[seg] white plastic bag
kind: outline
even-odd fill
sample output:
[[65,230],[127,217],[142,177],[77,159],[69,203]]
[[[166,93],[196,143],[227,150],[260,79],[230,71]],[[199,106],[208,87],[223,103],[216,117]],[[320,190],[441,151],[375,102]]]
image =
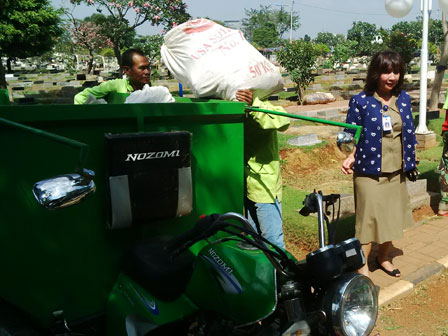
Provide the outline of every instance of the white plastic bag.
[[191,88],[196,97],[214,97],[229,100],[235,100],[235,92],[240,89],[252,89],[255,96],[263,98],[283,89],[283,81],[279,69],[275,66],[246,41],[241,31],[227,28],[206,19],[198,19],[183,23],[169,31],[165,36],[161,51],[163,61],[173,75],[185,86]]
[[102,99],[98,99],[94,96],[91,94],[89,94],[84,104],[107,104],[106,100]]
[[151,87],[147,84],[145,84],[142,90],[137,90],[133,92],[126,98],[125,103],[170,103],[175,101],[167,88],[163,86],[159,86]]

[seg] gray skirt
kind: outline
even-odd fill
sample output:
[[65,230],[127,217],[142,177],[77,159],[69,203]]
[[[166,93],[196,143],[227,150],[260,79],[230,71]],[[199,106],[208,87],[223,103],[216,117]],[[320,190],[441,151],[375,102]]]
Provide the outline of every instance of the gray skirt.
[[362,244],[366,244],[370,242],[375,242],[379,244],[389,241],[400,239],[403,237],[403,229],[414,224],[408,191],[407,192],[405,173],[401,171],[390,173],[385,173],[379,176],[365,175],[354,172],[354,189],[356,218],[355,233],[355,237],[359,239]]

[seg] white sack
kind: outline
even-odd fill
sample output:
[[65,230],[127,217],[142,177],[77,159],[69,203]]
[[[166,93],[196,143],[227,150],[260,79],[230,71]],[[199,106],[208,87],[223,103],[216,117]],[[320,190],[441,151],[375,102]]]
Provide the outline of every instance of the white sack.
[[170,103],[175,101],[167,88],[163,86],[159,86],[151,87],[147,84],[145,84],[142,90],[137,90],[133,92],[126,98],[125,103]]
[[284,84],[279,69],[263,56],[249,43],[245,39],[241,31],[227,28],[206,19],[198,19],[183,23],[169,31],[165,36],[161,51],[163,61],[173,75],[185,86],[191,88],[196,97],[214,97],[229,100],[235,100],[235,92],[240,89],[252,89],[255,96],[263,98],[282,90]]
[[89,94],[84,104],[107,104],[106,100],[102,99],[98,99],[94,96],[91,94]]

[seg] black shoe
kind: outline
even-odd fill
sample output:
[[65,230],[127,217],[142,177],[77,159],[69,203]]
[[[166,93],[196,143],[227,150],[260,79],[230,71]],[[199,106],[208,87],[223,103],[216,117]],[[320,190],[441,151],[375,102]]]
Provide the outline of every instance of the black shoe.
[[399,269],[394,269],[393,271],[389,271],[384,268],[379,261],[377,256],[376,260],[375,258],[377,265],[377,267],[382,270],[387,274],[390,276],[395,277],[400,277],[401,275],[401,273]]

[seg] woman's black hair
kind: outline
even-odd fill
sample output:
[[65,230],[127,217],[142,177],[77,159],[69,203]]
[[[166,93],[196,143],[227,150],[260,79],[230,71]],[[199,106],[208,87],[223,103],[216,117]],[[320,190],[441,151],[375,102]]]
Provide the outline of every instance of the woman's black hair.
[[397,85],[392,89],[392,94],[397,95],[401,92],[401,87],[403,83],[404,79],[405,71],[405,67],[403,59],[400,54],[394,51],[382,51],[377,53],[373,56],[368,69],[364,90],[367,95],[373,95],[377,88],[379,79],[382,73],[391,73],[389,72],[399,73],[400,75]]

